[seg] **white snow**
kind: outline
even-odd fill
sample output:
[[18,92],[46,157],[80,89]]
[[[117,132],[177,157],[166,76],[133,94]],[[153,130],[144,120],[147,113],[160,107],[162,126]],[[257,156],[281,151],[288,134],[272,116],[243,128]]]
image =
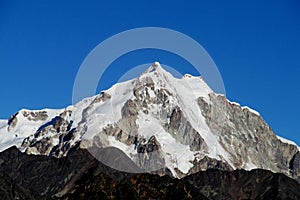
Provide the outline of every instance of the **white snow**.
[[0,130],[7,125],[7,121],[5,120],[0,120]]
[[[193,166],[191,162],[192,162],[194,158],[194,154],[191,150],[190,152],[189,146],[178,143],[169,133],[167,133],[162,129],[158,132],[156,132],[155,136],[161,145],[162,149],[165,154],[166,160],[166,166],[170,169],[172,169],[177,168],[184,173],[187,173],[192,166]],[[176,175],[176,172],[172,174]]]
[[294,145],[299,148],[298,149],[300,152],[300,147],[294,142],[290,140],[284,138],[277,135],[275,136],[282,142],[288,144]]
[[193,76],[189,74],[186,74],[182,76],[182,79],[187,78],[192,78]]
[[[230,104],[238,106],[242,108],[242,109],[246,109],[255,114],[256,115],[260,116],[260,113],[257,111],[247,106],[242,106],[238,103],[237,102],[233,102],[227,99],[227,100]],[[225,96],[221,94],[220,94],[218,95]]]
[[27,119],[23,114],[25,112],[31,112],[46,111],[48,115],[46,122],[51,120],[52,118],[62,112],[62,110],[52,110],[48,109],[38,110],[31,110],[23,109],[21,110],[20,110],[17,116],[16,115],[17,121],[16,126],[10,131],[8,131],[8,126],[7,121],[2,120],[0,124],[0,152],[13,146],[20,148],[22,143],[25,138],[35,133],[38,128],[45,123],[45,121],[35,121]]
[[248,110],[256,115],[260,116],[260,113],[257,111],[248,107],[249,106],[243,106],[242,109],[248,109]]
[[87,130],[83,137],[85,139],[92,139],[96,134],[100,133],[105,126],[109,124],[113,124],[121,119],[121,110],[123,106],[126,101],[133,97],[132,88],[133,90],[132,80],[117,84],[105,92],[112,96],[112,97],[104,102],[99,102],[90,107],[89,111],[87,116],[86,123]]
[[235,102],[228,101],[230,102],[230,103],[237,106],[241,106],[239,103]]
[[184,173],[187,173],[189,169],[193,166],[191,163],[194,159],[194,152],[190,151],[189,146],[178,143],[171,135],[171,134],[166,132],[161,125],[162,122],[149,115],[143,114],[145,113],[140,112],[139,117],[137,121],[139,125],[138,131],[139,135],[144,137],[148,140],[151,136],[155,136],[161,146],[164,153],[164,157],[166,158],[166,166],[171,170],[174,175],[176,175],[175,168],[177,168]]
[[155,94],[153,90],[148,90],[148,91],[150,98],[154,98],[155,96]]
[[155,66],[160,66],[160,63],[156,61],[154,63]]

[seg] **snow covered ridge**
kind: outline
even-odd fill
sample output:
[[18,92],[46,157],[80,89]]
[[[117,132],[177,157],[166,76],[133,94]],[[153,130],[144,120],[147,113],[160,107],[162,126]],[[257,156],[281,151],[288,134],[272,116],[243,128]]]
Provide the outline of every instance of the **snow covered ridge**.
[[[297,145],[289,143],[288,146],[280,141],[257,112],[247,107],[242,107],[238,104],[228,101],[225,96],[215,94],[204,81],[201,77],[196,77],[187,74],[180,79],[176,79],[156,62],[137,78],[117,84],[95,96],[84,99],[78,103],[63,109],[54,110],[48,109],[32,111],[23,109],[15,114],[8,120],[0,121],[0,152],[12,146],[16,146],[21,150],[29,154],[39,154],[60,157],[64,156],[73,148],[85,148],[96,147],[100,149],[107,147],[114,147],[120,150],[138,167],[145,171],[154,171],[167,167],[175,177],[182,177],[186,175],[210,168],[229,170],[240,168],[246,169],[261,168],[283,173],[295,178],[299,177],[297,169],[297,163],[299,152]],[[95,154],[96,158],[110,166],[110,161],[103,160]],[[118,170],[135,172],[121,166]]]
[[[246,109],[253,113],[254,114],[260,116],[260,113],[257,111],[247,106],[241,106],[239,103],[235,102],[234,102],[227,100],[228,102],[234,105],[241,107],[242,109]],[[225,95],[219,94],[217,94],[223,96]]]
[[299,151],[300,151],[300,147],[294,142],[290,140],[284,138],[277,135],[277,137],[281,142],[292,145],[297,146]]

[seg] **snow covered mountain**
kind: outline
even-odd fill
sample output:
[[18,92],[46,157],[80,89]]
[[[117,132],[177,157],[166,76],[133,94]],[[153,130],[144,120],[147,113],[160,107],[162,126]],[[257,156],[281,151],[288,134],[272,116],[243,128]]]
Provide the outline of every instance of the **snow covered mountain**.
[[[95,96],[84,99],[78,103],[63,109],[54,110],[48,109],[32,111],[23,109],[13,115],[7,120],[0,121],[0,152],[12,146],[16,146],[21,150],[29,154],[39,154],[60,157],[67,155],[72,149],[81,148],[90,149],[92,154],[110,166],[125,171],[133,172],[139,169],[143,171],[156,171],[166,167],[174,177],[181,177],[210,168],[227,170],[260,168],[283,173],[300,181],[300,149],[296,144],[276,136],[272,130],[257,112],[247,107],[242,107],[238,104],[228,101],[225,96],[213,92],[201,77],[194,77],[190,75],[184,75],[181,79],[177,79],[163,69],[156,61],[152,66],[136,79],[117,84]],[[124,154],[136,168],[125,167],[118,163],[111,163],[112,159],[115,162],[116,150]],[[111,147],[105,153],[100,152],[107,147]]]

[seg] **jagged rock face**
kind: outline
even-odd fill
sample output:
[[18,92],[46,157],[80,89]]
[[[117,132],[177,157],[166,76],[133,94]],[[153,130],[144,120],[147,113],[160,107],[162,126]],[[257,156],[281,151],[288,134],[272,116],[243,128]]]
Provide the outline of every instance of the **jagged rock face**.
[[33,121],[45,121],[48,117],[48,115],[46,111],[30,112],[23,111],[22,113],[24,117],[28,118],[28,120]]
[[184,117],[183,113],[179,107],[175,107],[172,112],[169,119],[170,123],[166,124],[166,130],[173,135],[174,138],[181,143],[185,145],[189,145],[192,151],[202,151],[208,148],[204,140],[200,135],[191,125],[189,121]]
[[55,117],[48,122],[39,127],[39,129],[32,135],[26,138],[23,142],[21,147],[25,149],[27,153],[47,155],[58,157],[60,157],[63,155],[72,147],[71,142],[74,141],[76,133],[76,128],[72,127],[73,123],[73,120],[68,120],[72,113],[72,111],[66,110],[59,115]]
[[161,147],[159,143],[156,139],[155,136],[151,136],[147,143],[144,143],[145,141],[140,142],[140,140],[137,144],[137,156],[138,164],[139,166],[143,166],[145,171],[153,171],[153,169],[161,169],[165,167],[165,161],[161,151]]
[[[300,181],[299,150],[297,146],[280,141],[262,118],[253,111],[230,102],[224,96],[215,94],[200,77],[185,76],[181,79],[176,79],[166,72],[159,66],[153,65],[139,77],[133,80],[117,84],[108,90],[97,95],[83,100],[75,105],[59,110],[51,110],[47,109],[39,111],[20,110],[7,121],[7,125],[0,124],[0,151],[4,150],[10,146],[14,145],[29,154],[41,154],[60,158],[66,156],[70,151],[78,146],[85,149],[98,149],[102,158],[107,158],[107,152],[101,151],[108,147],[116,148],[124,153],[133,163],[132,168],[148,172],[155,171],[161,174],[166,172],[160,169],[168,168],[174,177],[184,177],[200,170],[215,169],[225,170],[263,168],[286,174]],[[98,151],[92,151],[97,155]]]
[[18,121],[16,117],[19,113],[18,111],[17,113],[16,113],[13,115],[8,119],[8,124],[7,122],[8,126],[8,131],[11,131],[16,125]]
[[220,143],[223,145],[227,152],[229,152],[234,162],[235,167],[242,169],[247,167],[246,164],[252,164],[257,168],[268,169],[286,174],[298,179],[299,179],[299,163],[299,151],[297,147],[293,145],[282,143],[276,136],[272,130],[260,116],[252,112],[246,108],[242,108],[235,104],[228,102],[224,96],[212,94],[209,95],[211,101],[211,105],[201,98],[198,99],[198,103],[206,120],[206,121],[212,132],[218,135]]
[[203,170],[204,169],[216,169],[224,171],[231,171],[234,169],[231,166],[226,163],[223,162],[215,159],[210,158],[206,156],[202,159],[197,161],[196,158],[193,163],[194,166],[190,169],[189,174],[193,174]]

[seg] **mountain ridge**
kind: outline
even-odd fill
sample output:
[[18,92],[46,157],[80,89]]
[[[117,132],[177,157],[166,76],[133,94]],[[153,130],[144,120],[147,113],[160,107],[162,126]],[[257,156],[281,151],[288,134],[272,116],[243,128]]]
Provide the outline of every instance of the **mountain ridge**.
[[298,162],[300,158],[298,146],[280,141],[262,118],[256,111],[229,101],[222,95],[213,92],[202,78],[185,75],[180,79],[176,79],[156,62],[136,79],[117,84],[95,96],[84,99],[78,103],[63,109],[52,110],[48,109],[33,111],[23,109],[11,116],[5,125],[3,120],[0,124],[0,152],[14,144],[25,153],[32,154],[50,155],[57,157],[66,156],[69,150],[78,145],[82,148],[88,148],[92,146],[99,148],[113,146],[124,152],[133,162],[146,171],[153,171],[166,167],[171,170],[173,176],[180,178],[197,171],[216,167],[222,165],[226,170],[263,168],[282,173],[292,177],[299,181],[300,167]]

